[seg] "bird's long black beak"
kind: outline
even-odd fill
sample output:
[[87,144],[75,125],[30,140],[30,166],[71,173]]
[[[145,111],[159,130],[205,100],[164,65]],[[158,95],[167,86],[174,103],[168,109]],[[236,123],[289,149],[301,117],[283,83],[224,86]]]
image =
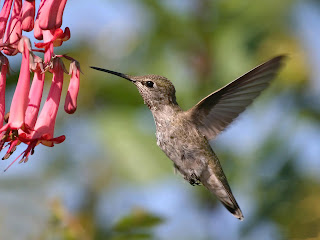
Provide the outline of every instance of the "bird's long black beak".
[[128,75],[121,73],[105,69],[92,66],[90,66],[90,68],[100,71],[106,72],[112,74],[126,79],[132,82],[136,82],[130,78],[129,75]]

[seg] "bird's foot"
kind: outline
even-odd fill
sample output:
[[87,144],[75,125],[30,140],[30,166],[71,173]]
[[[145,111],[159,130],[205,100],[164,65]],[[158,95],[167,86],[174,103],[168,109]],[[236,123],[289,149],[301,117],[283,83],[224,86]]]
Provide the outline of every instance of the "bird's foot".
[[197,176],[193,173],[192,172],[191,176],[187,177],[186,178],[187,181],[193,186],[197,185],[197,186],[201,185],[201,183]]

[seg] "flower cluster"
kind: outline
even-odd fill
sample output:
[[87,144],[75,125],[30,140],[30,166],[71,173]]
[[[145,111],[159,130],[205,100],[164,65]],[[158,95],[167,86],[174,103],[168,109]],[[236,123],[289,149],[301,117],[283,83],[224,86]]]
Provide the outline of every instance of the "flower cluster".
[[[77,97],[79,89],[80,73],[80,68],[79,63],[69,56],[54,54],[54,48],[62,45],[62,43],[70,38],[70,31],[68,27],[63,30],[61,29],[63,13],[67,0],[41,0],[36,16],[35,0],[5,0],[0,15],[0,118],[0,151],[7,148],[6,152],[3,159],[9,158],[19,144],[23,143],[27,145],[26,149],[6,168],[6,170],[16,161],[20,158],[20,162],[27,162],[29,155],[34,153],[34,148],[39,144],[51,147],[65,140],[65,136],[54,137],[54,131],[55,123],[60,101],[64,77],[64,72],[71,76],[64,107],[65,111],[70,114],[75,113],[77,106]],[[9,112],[5,112],[5,96],[6,76],[9,71],[9,63],[8,59],[5,55],[12,56],[20,53],[22,57],[20,72],[17,84],[12,100]],[[44,104],[40,112],[40,105],[42,97],[45,77],[46,73],[52,75],[52,80],[50,89]],[[43,41],[34,44],[37,49],[33,49],[29,38],[23,35],[24,31],[28,32],[33,30],[35,38]],[[70,61],[70,69],[68,73],[66,70],[62,58],[64,58]],[[44,53],[44,60],[36,55],[35,52]]]

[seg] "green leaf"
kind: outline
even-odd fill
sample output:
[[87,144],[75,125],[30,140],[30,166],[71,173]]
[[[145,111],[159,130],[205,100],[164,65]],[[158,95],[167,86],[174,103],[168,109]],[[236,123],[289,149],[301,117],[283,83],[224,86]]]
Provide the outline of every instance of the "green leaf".
[[130,215],[126,216],[121,219],[114,225],[113,230],[119,232],[136,232],[150,228],[151,228],[163,222],[163,220],[161,217],[153,215],[154,214],[149,213],[142,209],[134,209],[131,213]]
[[124,234],[122,233],[117,233],[116,235],[111,238],[111,240],[141,240],[152,239],[152,235],[149,233],[128,233]]

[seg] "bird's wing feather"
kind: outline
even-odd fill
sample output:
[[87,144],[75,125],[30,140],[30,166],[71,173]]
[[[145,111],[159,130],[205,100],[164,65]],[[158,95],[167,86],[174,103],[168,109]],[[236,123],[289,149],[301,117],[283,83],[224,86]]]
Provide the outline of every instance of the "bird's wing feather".
[[220,89],[214,92],[202,100],[192,108],[187,111],[187,113],[192,121],[197,124],[202,134],[209,140],[213,139],[231,123],[240,113],[244,111],[247,106],[251,104],[254,99],[268,86],[271,80],[275,77],[281,66],[286,56],[278,56],[258,66],[242,76]]

